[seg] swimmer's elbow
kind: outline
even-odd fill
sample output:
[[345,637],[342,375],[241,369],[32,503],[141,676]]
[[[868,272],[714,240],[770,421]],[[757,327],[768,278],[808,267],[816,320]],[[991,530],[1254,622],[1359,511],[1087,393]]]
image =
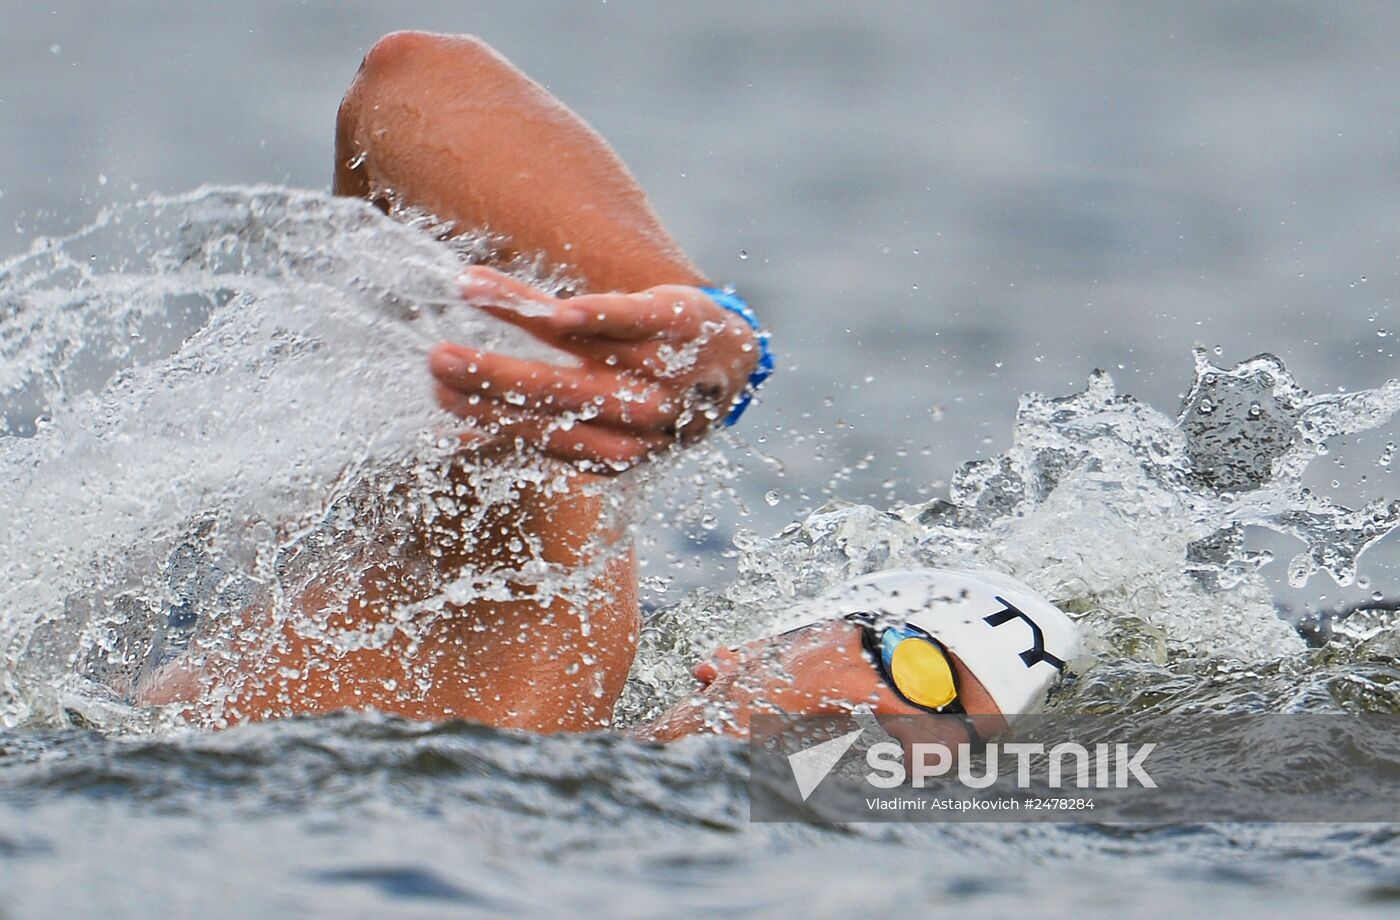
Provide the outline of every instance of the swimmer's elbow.
[[469,63],[474,59],[483,63],[494,63],[501,60],[500,55],[481,38],[469,34],[453,35],[407,30],[388,33],[376,41],[365,56],[360,68],[359,78],[373,78],[400,70],[406,65],[418,65],[423,63],[426,57],[445,54],[451,55],[456,63]]

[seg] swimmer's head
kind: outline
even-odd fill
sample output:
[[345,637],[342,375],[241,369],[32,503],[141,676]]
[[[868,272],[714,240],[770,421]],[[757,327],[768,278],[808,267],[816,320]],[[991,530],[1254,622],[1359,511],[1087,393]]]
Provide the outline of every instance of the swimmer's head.
[[655,728],[657,737],[672,737],[700,730],[745,734],[751,714],[778,712],[808,715],[834,715],[865,706],[878,715],[908,715],[926,711],[967,714],[983,738],[1005,730],[1011,717],[1036,711],[1078,651],[1077,628],[1068,616],[1025,586],[1000,573],[919,569],[887,571],[853,580],[787,612],[777,634],[717,652],[693,671],[703,689],[667,713]]
[[[903,679],[901,671],[914,668],[917,654],[932,663],[925,647],[941,648],[973,674],[1003,715],[1035,713],[1078,651],[1078,630],[1070,617],[1018,581],[997,572],[924,569],[903,569],[881,572],[845,583],[816,600],[789,611],[788,627],[839,617],[861,623],[881,641],[880,662],[888,678]],[[908,700],[921,708],[935,710],[942,708],[936,697]],[[899,668],[901,656],[910,660],[909,668]],[[910,687],[916,687],[919,679],[910,674]]]

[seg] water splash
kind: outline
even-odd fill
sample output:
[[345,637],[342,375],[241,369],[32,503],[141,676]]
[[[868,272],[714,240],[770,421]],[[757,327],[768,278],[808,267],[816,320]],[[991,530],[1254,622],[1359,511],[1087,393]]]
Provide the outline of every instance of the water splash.
[[[120,691],[187,646],[197,621],[216,631],[257,598],[283,613],[313,571],[366,565],[401,540],[406,518],[435,515],[459,427],[435,406],[424,366],[427,347],[450,338],[527,357],[563,358],[507,324],[461,305],[454,282],[463,261],[489,251],[489,238],[438,239],[429,223],[393,221],[362,202],[279,188],[214,188],[107,209],[92,225],[68,237],[38,240],[27,254],[0,266],[0,499],[8,526],[0,545],[0,722],[52,719],[67,694],[92,694],[91,676]],[[473,482],[484,506],[505,498],[513,485],[482,471]],[[458,598],[472,587],[452,584]]]
[[[267,187],[205,190],[111,209],[73,236],[37,242],[28,254],[0,266],[0,502],[11,526],[0,543],[0,720],[11,724],[62,721],[72,709],[107,727],[134,717],[121,695],[173,656],[217,642],[256,603],[284,616],[311,579],[362,569],[401,544],[409,524],[462,510],[440,506],[457,427],[433,405],[422,369],[425,348],[442,338],[559,360],[522,332],[458,305],[454,281],[462,262],[491,254],[486,236],[442,241],[442,228],[424,218],[393,221],[360,202]],[[1195,380],[1177,418],[1118,393],[1108,375],[1095,373],[1084,391],[1067,397],[1025,396],[1007,453],[959,469],[943,499],[885,510],[835,501],[771,538],[739,534],[739,575],[722,593],[701,592],[651,618],[619,714],[625,722],[643,718],[692,686],[687,669],[708,648],[780,627],[783,609],[849,577],[899,565],[989,566],[1017,576],[1085,618],[1100,656],[1121,666],[1095,669],[1070,692],[1089,705],[1106,693],[1161,698],[1145,672],[1159,666],[1170,684],[1181,660],[1296,661],[1304,643],[1279,614],[1262,569],[1270,556],[1249,549],[1250,527],[1288,535],[1303,545],[1288,568],[1294,584],[1323,571],[1340,585],[1354,580],[1359,556],[1400,524],[1400,503],[1381,499],[1353,509],[1309,491],[1304,476],[1331,443],[1390,423],[1400,409],[1400,383],[1351,394],[1312,396],[1267,354],[1224,369],[1198,354]],[[1304,670],[1312,694],[1389,707],[1382,674],[1336,675],[1394,650],[1392,618],[1366,611],[1338,633],[1359,655]],[[541,565],[508,574],[448,573],[387,629],[407,629],[411,617],[476,597],[507,597],[521,581],[562,593],[585,590],[590,574]],[[547,469],[476,472],[470,484],[485,505],[508,501],[520,475],[551,488]],[[349,648],[387,641],[372,631],[328,637]],[[695,514],[706,505],[698,496],[677,510]]]
[[[1084,618],[1098,657],[1126,663],[1096,673],[1126,699],[1141,689],[1141,664],[1203,659],[1257,661],[1299,655],[1305,646],[1296,629],[1283,621],[1262,569],[1272,556],[1248,548],[1248,527],[1292,536],[1303,545],[1287,569],[1294,586],[1323,571],[1341,586],[1354,581],[1359,556],[1400,525],[1400,501],[1378,499],[1354,510],[1311,492],[1303,482],[1310,463],[1327,454],[1329,441],[1384,426],[1400,414],[1400,381],[1352,394],[1312,396],[1294,381],[1278,358],[1265,354],[1222,369],[1197,352],[1194,381],[1176,418],[1117,392],[1108,374],[1095,372],[1082,392],[1058,398],[1027,394],[1019,403],[1011,449],[996,457],[967,464],[951,478],[946,498],[886,509],[834,501],[772,538],[740,533],[740,577],[721,594],[699,593],[652,619],[621,710],[624,719],[645,719],[692,686],[687,666],[708,649],[783,628],[782,611],[856,575],[899,566],[982,566],[1010,573]],[[1293,691],[1279,688],[1280,706]]]

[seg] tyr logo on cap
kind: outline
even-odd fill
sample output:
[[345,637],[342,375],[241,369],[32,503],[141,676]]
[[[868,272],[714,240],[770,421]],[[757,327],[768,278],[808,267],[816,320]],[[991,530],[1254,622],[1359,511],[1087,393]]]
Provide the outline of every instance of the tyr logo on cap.
[[1027,614],[1000,596],[996,596],[995,600],[1003,605],[1003,609],[983,618],[986,623],[994,628],[1017,619],[1024,621],[1030,628],[1032,635],[1032,647],[1017,654],[1028,669],[1041,661],[1047,662],[1059,671],[1065,671],[1066,662],[1045,650],[1043,631],[1040,626]]

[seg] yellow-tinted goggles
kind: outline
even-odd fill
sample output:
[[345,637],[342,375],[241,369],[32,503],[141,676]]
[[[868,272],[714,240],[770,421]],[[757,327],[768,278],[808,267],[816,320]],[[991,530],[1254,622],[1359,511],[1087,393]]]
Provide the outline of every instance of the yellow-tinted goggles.
[[[937,712],[961,710],[955,672],[946,650],[928,634],[903,626],[890,626],[879,634],[878,646],[869,649],[877,660],[888,683],[907,701],[922,708]],[[874,630],[867,627],[867,646],[873,645]]]

